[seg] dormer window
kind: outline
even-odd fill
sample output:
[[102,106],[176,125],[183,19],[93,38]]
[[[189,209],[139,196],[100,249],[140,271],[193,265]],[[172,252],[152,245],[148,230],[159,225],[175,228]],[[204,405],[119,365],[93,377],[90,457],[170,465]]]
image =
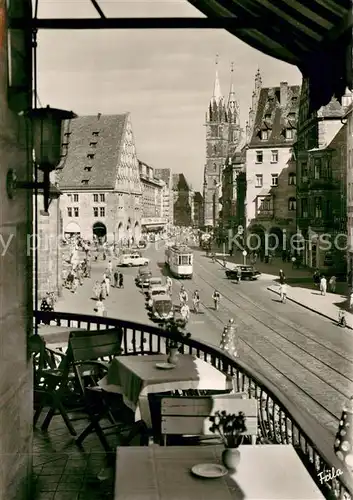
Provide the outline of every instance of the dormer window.
[[97,142],[95,141],[91,141],[90,143],[90,147],[95,148],[97,146]]
[[93,133],[92,131],[92,136],[97,137],[99,136],[99,131],[94,131]]
[[65,132],[64,135],[65,137],[69,138],[71,134],[71,132]]
[[285,137],[287,140],[291,140],[294,139],[294,129],[290,128],[285,130]]
[[87,166],[85,167],[84,168],[85,171],[91,172],[92,168],[93,167]]
[[269,138],[269,130],[261,130],[261,140],[268,140]]
[[94,159],[94,154],[93,153],[89,153],[88,155],[87,153],[87,158],[90,159]]
[[81,181],[82,185],[88,185],[89,184],[89,180],[87,179],[85,179]]

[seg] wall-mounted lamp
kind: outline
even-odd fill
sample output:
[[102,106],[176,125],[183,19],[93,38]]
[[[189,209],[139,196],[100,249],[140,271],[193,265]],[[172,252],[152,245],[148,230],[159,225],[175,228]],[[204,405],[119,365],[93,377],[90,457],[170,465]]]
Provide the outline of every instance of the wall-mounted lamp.
[[31,120],[33,136],[33,143],[35,168],[43,172],[43,181],[39,182],[28,182],[18,181],[16,173],[13,169],[9,169],[7,174],[6,185],[8,197],[12,200],[17,189],[42,189],[44,197],[44,211],[48,212],[50,196],[50,172],[54,170],[59,164],[62,157],[62,125],[64,120],[72,119],[78,117],[73,112],[48,107],[44,108],[34,109],[25,114]]

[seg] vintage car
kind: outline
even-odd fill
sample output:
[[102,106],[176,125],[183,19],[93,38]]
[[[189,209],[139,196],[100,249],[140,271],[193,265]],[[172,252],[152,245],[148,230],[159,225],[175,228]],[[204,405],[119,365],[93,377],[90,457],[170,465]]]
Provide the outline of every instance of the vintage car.
[[173,306],[171,298],[167,293],[163,295],[158,295],[154,297],[152,305],[151,315],[151,319],[158,321],[166,321],[172,319],[174,316]]
[[147,289],[145,289],[145,294],[148,295],[152,287],[157,286],[164,286],[163,279],[160,277],[153,277],[153,276],[149,278],[149,284]]
[[147,266],[149,263],[149,259],[145,257],[142,257],[140,253],[136,252],[136,253],[125,254],[121,256],[119,263],[120,266],[130,266],[128,267],[137,266]]
[[251,265],[236,265],[231,269],[227,269],[225,272],[227,278],[230,279],[237,279],[238,273],[238,268],[242,269],[241,270],[241,279],[244,280],[253,280],[257,279],[260,274],[261,276],[261,273]]
[[147,299],[146,297],[147,303],[147,307],[152,307],[153,302],[154,298],[158,296],[159,295],[164,295],[168,294],[168,290],[166,286],[164,285],[157,285],[151,287],[148,292]]
[[146,268],[140,268],[136,277],[135,280],[136,285],[140,287],[148,287],[149,285],[149,281],[152,276],[152,273],[150,269]]

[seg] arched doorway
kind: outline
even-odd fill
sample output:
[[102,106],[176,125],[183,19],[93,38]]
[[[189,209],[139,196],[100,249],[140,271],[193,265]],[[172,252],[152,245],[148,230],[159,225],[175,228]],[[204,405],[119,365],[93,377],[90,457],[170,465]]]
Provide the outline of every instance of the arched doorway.
[[64,235],[66,237],[80,236],[81,232],[80,227],[77,223],[73,222],[71,222],[67,224],[65,228]]
[[277,255],[281,255],[284,249],[284,247],[283,232],[281,228],[277,227],[272,227],[269,232],[268,235],[268,242],[269,250],[275,254]]
[[254,225],[248,229],[246,237],[246,245],[249,251],[252,252],[260,253],[260,254],[264,253],[265,247],[265,229],[260,225]]
[[106,240],[107,230],[105,224],[104,224],[101,222],[97,222],[95,223],[94,223],[92,228],[93,232],[93,235],[97,238],[99,242],[103,242]]
[[134,227],[134,232],[133,236],[134,240],[134,243],[138,243],[140,239],[140,226],[138,221],[136,221]]

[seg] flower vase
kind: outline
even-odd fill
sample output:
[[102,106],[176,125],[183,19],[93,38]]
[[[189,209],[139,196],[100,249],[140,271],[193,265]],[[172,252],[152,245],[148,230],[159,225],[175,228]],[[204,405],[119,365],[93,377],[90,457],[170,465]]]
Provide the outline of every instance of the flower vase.
[[225,467],[229,470],[236,470],[240,462],[240,453],[239,448],[226,448],[222,453],[222,461]]
[[175,366],[178,362],[179,353],[177,348],[170,348],[169,351],[169,353],[167,361],[170,364],[174,364]]

